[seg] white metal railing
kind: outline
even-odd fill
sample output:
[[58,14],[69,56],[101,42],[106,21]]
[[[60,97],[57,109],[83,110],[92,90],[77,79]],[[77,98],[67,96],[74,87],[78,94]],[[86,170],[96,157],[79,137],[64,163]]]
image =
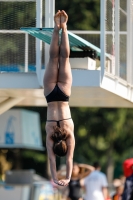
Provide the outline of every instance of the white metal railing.
[[[25,64],[24,68],[24,72],[28,72],[28,65],[29,57],[28,59],[29,52],[28,54],[29,48],[29,37],[28,33],[25,32],[20,30],[0,30],[0,34],[23,34],[25,35],[25,39],[24,44],[25,42],[25,48],[24,50],[25,54],[24,58],[25,58],[24,62]],[[94,46],[95,45],[100,47],[100,33],[102,32],[98,31],[88,31],[84,30],[86,31],[76,30],[71,30],[71,32],[78,35],[82,37],[91,36],[91,40],[93,37],[93,36],[98,35],[99,37],[99,44],[95,42]],[[37,59],[36,64],[37,66],[41,66],[41,56],[40,52],[42,51],[42,45],[41,43],[43,42],[38,41],[38,47],[36,44],[36,61]],[[122,31],[121,30],[120,35],[127,35],[127,32],[126,31]],[[112,31],[106,31],[106,35],[112,35]],[[91,42],[90,40],[89,42]]]
[[[120,6],[120,0],[108,0],[113,3],[111,4],[113,5],[115,3],[114,9],[113,6],[112,7],[112,21],[111,23],[112,27],[111,31],[106,31],[106,15],[107,9],[106,4],[104,0],[101,0],[101,27],[100,31],[88,31],[72,30],[70,31],[81,36],[82,37],[89,35],[90,36],[91,34],[93,38],[94,35],[99,35],[99,48],[101,48],[101,78],[103,77],[106,69],[105,64],[106,66],[106,60],[105,56],[106,50],[106,45],[108,45],[106,40],[106,36],[111,35],[112,37],[112,42],[114,46],[115,50],[115,54],[114,55],[110,53],[110,58],[114,61],[112,65],[113,70],[112,71],[106,70],[115,76],[120,77],[120,61],[121,57],[120,52],[120,36],[125,35],[127,40],[126,44],[127,51],[125,52],[126,56],[126,78],[125,78],[128,82],[133,84],[132,76],[133,74],[132,66],[133,56],[133,23],[131,19],[132,19],[133,13],[133,3],[132,5],[133,0],[129,0],[127,3],[127,11],[129,12],[125,12]],[[28,34],[22,31],[18,30],[0,30],[1,35],[2,34],[7,34],[5,33],[12,34],[25,34],[25,47],[24,51],[25,55],[24,57],[25,61],[24,60],[25,66],[23,71],[28,72],[28,66],[29,60],[28,56],[29,46],[29,38]],[[44,12],[46,12],[45,19],[45,26],[48,27],[53,27],[53,23],[54,7],[54,0],[50,0],[45,2],[45,8],[49,8]],[[35,48],[36,54],[36,71],[38,78],[38,80],[40,80],[41,72],[41,68],[42,46],[42,41],[36,39],[36,50]],[[42,0],[34,0],[32,1],[36,1],[36,27],[42,27]],[[120,10],[127,18],[127,31],[120,31],[120,18],[119,14]],[[45,45],[45,58],[48,58],[47,51],[48,53],[48,47],[49,46]],[[24,1],[22,0],[17,0],[20,1]],[[50,6],[53,5],[52,7]],[[46,59],[45,60],[47,63]]]

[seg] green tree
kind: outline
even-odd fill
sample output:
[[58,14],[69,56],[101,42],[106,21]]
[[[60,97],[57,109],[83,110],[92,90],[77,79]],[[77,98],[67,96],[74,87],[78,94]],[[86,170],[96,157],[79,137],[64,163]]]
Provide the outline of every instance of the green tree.
[[5,29],[9,30],[10,29],[14,30],[15,29],[19,30],[21,26],[22,27],[35,27],[36,20],[36,6],[35,2],[16,2],[12,1],[14,2],[0,2],[0,29]]
[[[107,173],[110,183],[114,175],[117,177],[122,173],[122,162],[127,158],[133,156],[133,138],[132,134],[133,126],[133,110],[131,109],[104,108],[87,108],[84,107],[80,108],[71,108],[72,117],[74,122],[75,127],[74,136],[75,134],[76,145],[74,155],[74,161],[79,162],[91,164],[96,160],[99,160],[103,168],[104,172],[108,172]],[[47,160],[47,152],[45,148],[45,152],[41,152],[27,151],[23,152],[23,163],[26,163],[25,160],[28,162],[26,165],[30,166],[31,162],[33,164],[37,172],[43,175],[46,174],[46,163],[44,168],[44,164]],[[42,135],[44,147],[46,147],[45,143],[46,137],[45,127],[46,119],[46,108],[34,108],[30,107],[26,109],[31,109],[40,113],[41,125],[42,131]],[[58,164],[65,162],[65,159],[58,160]],[[115,174],[114,170],[116,167],[119,174]],[[120,170],[117,168],[121,166]]]
[[[3,30],[20,30],[21,27],[35,27],[36,25],[36,3],[34,2],[22,2],[14,1],[8,2],[10,1],[6,2],[0,2],[0,29]],[[0,36],[0,44],[2,48],[0,50],[0,64],[3,65],[9,66],[17,64],[24,66],[24,58],[25,52],[24,54],[25,46],[25,36],[22,32],[22,34],[1,33]],[[36,52],[32,50],[35,49],[35,40],[33,37],[29,36],[29,63],[31,64],[35,63],[35,56],[33,55]],[[32,52],[32,56],[31,54],[30,52]]]
[[61,0],[59,1],[55,1],[55,5],[56,11],[59,10],[65,10],[68,14],[69,18],[68,25],[68,29],[71,30],[99,30],[100,28],[100,0],[85,0],[83,1],[79,0],[75,0],[67,1]]
[[75,112],[71,112],[73,113],[73,117],[75,124],[75,135],[76,141],[75,156],[75,160],[82,162],[91,163],[96,160],[100,160],[102,166],[107,169],[108,180],[111,182],[114,174],[114,170],[115,164],[118,161],[122,163],[125,158],[126,160],[129,149],[133,144],[133,138],[131,134],[132,133],[133,123],[132,116],[132,112],[127,109],[115,109],[109,108],[111,109],[97,108],[77,108]]

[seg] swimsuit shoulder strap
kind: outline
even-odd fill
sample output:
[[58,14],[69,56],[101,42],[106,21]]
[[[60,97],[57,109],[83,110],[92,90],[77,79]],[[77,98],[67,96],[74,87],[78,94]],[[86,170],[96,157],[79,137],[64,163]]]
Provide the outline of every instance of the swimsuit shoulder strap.
[[72,118],[68,118],[66,119],[58,120],[57,122],[57,126],[60,127],[60,123],[58,122],[62,121],[71,119]]
[[59,121],[53,120],[47,120],[47,122],[56,122],[58,127],[60,127],[60,122],[59,124],[60,119]]
[[47,120],[47,122],[58,122],[55,120]]
[[58,120],[57,122],[57,126],[60,127],[60,124]]
[[71,119],[73,118],[69,118],[65,119],[59,120],[59,122],[62,121]]
[[72,119],[70,118],[66,118],[68,119],[57,120],[59,121],[53,120],[47,120],[47,122],[56,122],[58,127],[60,127],[60,123],[58,122],[62,121]]

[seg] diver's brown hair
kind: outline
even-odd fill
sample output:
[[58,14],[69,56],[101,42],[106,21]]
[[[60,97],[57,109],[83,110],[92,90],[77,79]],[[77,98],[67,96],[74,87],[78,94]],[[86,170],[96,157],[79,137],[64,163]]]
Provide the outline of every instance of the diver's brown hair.
[[51,138],[54,142],[53,149],[54,154],[55,154],[60,157],[65,156],[67,153],[67,146],[66,142],[67,136],[67,132],[63,129],[57,126],[52,127],[54,128],[54,132],[52,136],[51,137]]

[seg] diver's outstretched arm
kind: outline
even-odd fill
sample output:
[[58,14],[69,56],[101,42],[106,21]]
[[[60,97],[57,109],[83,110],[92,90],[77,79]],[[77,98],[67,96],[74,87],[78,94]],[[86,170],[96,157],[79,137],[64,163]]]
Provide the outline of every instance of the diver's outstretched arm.
[[68,145],[68,149],[66,159],[66,179],[70,179],[71,177],[73,165],[73,157],[75,145],[75,140],[74,136],[72,136],[67,140],[71,140],[71,141],[67,143],[70,143],[66,145]]
[[54,153],[53,152],[53,148],[52,150],[53,146],[53,140],[52,142],[51,138],[47,137],[49,136],[47,134],[46,141],[46,145],[47,149],[48,157],[50,163],[50,167],[52,178],[55,183],[59,181],[58,180],[56,170],[56,158]]
[[65,186],[67,186],[69,184],[71,177],[73,165],[73,157],[75,145],[75,139],[73,133],[69,138],[68,136],[67,142],[66,140],[68,148],[66,158],[66,178],[64,179],[62,179],[58,181],[60,185]]
[[58,180],[57,172],[56,167],[56,158],[54,153],[53,152],[53,141],[47,136],[46,140],[46,144],[47,148],[48,156],[50,164],[50,168],[52,177],[52,179],[57,185],[64,186],[68,185],[68,184],[70,180],[68,181],[67,179],[67,183],[64,179],[64,181],[62,180]]

